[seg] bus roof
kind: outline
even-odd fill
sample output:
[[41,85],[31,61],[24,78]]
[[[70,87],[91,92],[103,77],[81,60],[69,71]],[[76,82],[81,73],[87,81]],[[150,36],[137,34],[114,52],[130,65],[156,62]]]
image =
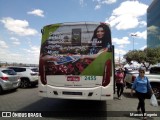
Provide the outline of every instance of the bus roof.
[[91,24],[98,24],[102,23],[106,24],[110,26],[108,23],[102,22],[86,21],[83,21],[79,22],[66,22],[58,23],[50,24],[43,27],[48,27],[53,25],[57,25],[55,24],[63,26],[78,25]]

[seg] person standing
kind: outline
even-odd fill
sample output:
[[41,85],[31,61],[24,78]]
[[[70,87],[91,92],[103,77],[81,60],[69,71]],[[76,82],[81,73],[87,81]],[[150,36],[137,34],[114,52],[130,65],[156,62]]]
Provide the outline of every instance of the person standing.
[[146,115],[145,110],[145,99],[147,95],[147,91],[150,90],[153,95],[153,91],[151,87],[150,82],[149,82],[147,77],[145,75],[145,68],[141,67],[140,69],[139,67],[139,74],[134,81],[134,82],[131,89],[131,95],[133,95],[133,90],[137,91],[136,92],[137,97],[139,101],[137,108],[137,112],[140,113],[140,108],[143,115],[143,120],[145,120],[148,118],[144,115]]
[[121,100],[122,98],[122,96],[124,88],[124,73],[122,68],[119,68],[119,69],[115,77],[116,77],[116,80],[117,92],[118,99]]
[[125,66],[124,69],[124,79],[126,75],[129,71]]

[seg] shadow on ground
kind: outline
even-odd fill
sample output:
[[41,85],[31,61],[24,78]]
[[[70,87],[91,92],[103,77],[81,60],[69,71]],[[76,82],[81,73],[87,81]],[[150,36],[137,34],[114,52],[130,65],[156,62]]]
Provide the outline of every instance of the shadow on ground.
[[42,116],[47,117],[62,118],[67,117],[101,117],[105,117],[107,116],[106,107],[106,102],[102,101],[96,101],[78,100],[67,100],[57,99],[47,98],[43,98],[38,101],[25,107],[25,108],[20,109],[19,111],[35,112],[39,112],[42,113]]

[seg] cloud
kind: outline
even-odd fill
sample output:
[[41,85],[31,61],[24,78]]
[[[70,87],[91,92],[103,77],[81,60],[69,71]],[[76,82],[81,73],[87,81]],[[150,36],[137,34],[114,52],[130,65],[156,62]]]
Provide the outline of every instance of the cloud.
[[101,8],[101,5],[99,4],[95,6],[95,8],[96,10]]
[[121,49],[117,49],[115,48],[114,52],[115,50],[115,62],[119,62],[119,59],[122,63],[123,59],[123,54],[124,56],[127,52],[125,50]]
[[84,2],[84,0],[79,0],[80,5],[83,6]]
[[116,2],[118,0],[101,0],[102,4],[111,4]]
[[143,50],[148,47],[146,45],[141,48],[139,49],[141,50]]
[[88,3],[84,2],[84,0],[79,0],[80,6],[83,7],[88,5],[86,4]]
[[40,49],[40,47],[34,46],[30,46],[30,49],[22,49],[25,51],[29,54],[36,55],[36,56],[39,55]]
[[147,26],[147,22],[145,21],[140,21],[139,24],[140,22],[140,27],[144,27],[145,26],[146,27]]
[[22,45],[17,47],[17,45],[20,45],[21,44],[19,39],[15,37],[10,37],[6,43],[0,36],[0,61],[11,63],[15,63],[13,62],[20,63],[37,64],[39,63],[39,57],[40,47],[39,45],[35,46],[37,45],[33,45],[32,46],[33,42],[30,42],[30,44],[25,42],[25,48],[27,49],[21,48],[23,47],[23,43]]
[[130,28],[134,28],[134,27],[138,26],[139,22],[138,24],[138,19],[129,14],[127,15],[122,15],[118,16],[113,19],[109,19],[109,23],[112,27],[115,26],[117,30],[125,30]]
[[140,1],[124,1],[126,2],[122,2],[118,8],[114,9],[112,14],[110,18],[105,21],[109,23],[110,23],[111,26],[116,28],[118,30],[124,30],[137,27],[139,25],[143,26],[147,24],[143,21],[140,21],[139,19],[140,17],[145,15],[146,13],[146,9],[147,11],[148,6],[144,4],[139,2]]
[[13,53],[12,50],[7,49],[3,49],[0,44],[0,61],[12,63],[16,62],[17,63],[21,63],[34,64],[38,64],[39,62],[39,51],[40,47],[36,46],[30,46],[30,48],[28,49],[20,49],[19,52],[17,52]]
[[29,14],[30,14],[41,17],[44,17],[44,11],[39,9],[36,9],[34,10],[26,13]]
[[119,59],[122,63],[123,59],[123,55],[124,55],[128,52],[124,51],[126,50],[120,49],[115,48],[114,52],[115,50],[115,62],[119,62]]
[[5,28],[14,33],[20,36],[25,36],[34,35],[38,33],[35,29],[29,28],[29,25],[28,21],[24,20],[19,20],[8,17],[6,18],[4,18],[1,20],[0,21],[1,22],[4,24]]
[[20,45],[20,43],[18,39],[14,37],[9,38],[11,39],[13,44],[16,45]]
[[122,43],[122,45],[117,46],[120,48],[124,48],[125,47]]
[[137,32],[138,37],[141,38],[145,39],[146,41],[147,37],[147,31],[146,30],[142,32]]
[[104,4],[112,4],[116,2],[118,0],[93,0],[93,2],[97,2],[97,3],[95,7],[96,10],[102,8],[100,7]]
[[115,54],[118,54],[123,55],[127,53],[125,50],[119,49],[115,49]]
[[147,31],[146,30],[142,32],[138,32],[132,33],[131,32],[130,37],[131,35],[132,34],[137,35],[133,37],[138,38],[142,38],[146,40],[147,38]]
[[[5,41],[1,40],[0,41],[0,48],[4,49],[8,48],[8,46]],[[2,51],[3,51],[3,50],[2,49]]]
[[114,38],[113,37],[112,42],[118,45],[121,45],[130,44],[129,38],[127,37],[123,37],[122,39]]
[[159,34],[159,28],[156,26],[153,25],[147,28],[148,31],[146,32],[149,34]]
[[23,49],[23,50],[25,54],[24,58],[25,57],[26,58],[25,62],[26,60],[32,63],[34,63],[38,64],[39,60],[40,48],[40,46],[31,46],[30,44],[30,49]]

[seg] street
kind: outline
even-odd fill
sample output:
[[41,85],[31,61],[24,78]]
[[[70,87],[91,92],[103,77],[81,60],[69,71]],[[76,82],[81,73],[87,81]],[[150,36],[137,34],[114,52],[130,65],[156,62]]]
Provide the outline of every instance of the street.
[[[142,118],[140,117],[131,116],[135,113],[136,113],[136,109],[138,101],[136,97],[135,96],[131,97],[130,94],[130,90],[125,88],[124,92],[123,99],[119,101],[116,97],[116,93],[114,99],[106,102],[102,101],[93,101],[71,100],[63,100],[47,98],[42,98],[38,96],[38,87],[33,88],[22,89],[20,88],[15,91],[8,91],[0,95],[0,111],[3,112],[7,112],[30,113],[34,112],[35,113],[41,113],[42,118],[32,118],[34,117],[28,118],[22,118],[23,120],[26,119],[37,119],[41,120],[60,119],[58,120],[65,119],[63,120],[70,119],[79,119],[79,120],[83,119],[110,120],[120,120],[123,116],[123,120],[137,120]],[[149,100],[150,99],[146,99],[145,101],[146,105],[146,112],[150,114],[157,113],[158,113],[158,117],[148,117],[148,119],[153,120],[158,120],[160,116],[159,117],[160,111],[160,106],[158,107],[154,107],[150,105]],[[5,119],[14,120],[19,118],[17,118],[14,114],[14,117],[10,118],[2,118]],[[160,105],[160,100],[158,100],[158,101]]]

